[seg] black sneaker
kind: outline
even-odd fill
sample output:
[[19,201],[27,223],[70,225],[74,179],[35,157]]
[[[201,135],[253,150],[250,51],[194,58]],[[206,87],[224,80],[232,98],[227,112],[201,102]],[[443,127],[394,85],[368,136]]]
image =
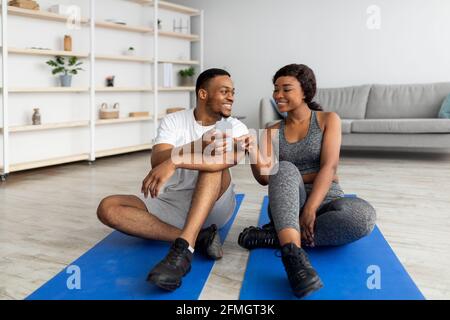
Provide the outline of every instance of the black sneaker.
[[196,241],[195,248],[197,250],[211,259],[216,260],[222,258],[223,254],[222,246],[220,236],[216,225],[213,224],[209,227],[201,230],[198,236]]
[[311,265],[306,253],[302,248],[298,248],[294,243],[290,243],[283,246],[281,250],[282,259],[288,278],[289,282],[294,293],[297,297],[302,298],[318,290],[323,287],[323,284],[317,273]]
[[279,248],[280,246],[277,234],[273,223],[269,223],[260,227],[255,227],[253,226],[245,228],[240,234],[238,239],[238,243],[240,246],[249,250],[256,248]]
[[148,281],[163,289],[172,291],[180,287],[182,281],[182,277],[190,271],[193,254],[188,250],[189,244],[185,239],[177,238],[172,245],[166,257],[153,268],[148,275],[147,280]]

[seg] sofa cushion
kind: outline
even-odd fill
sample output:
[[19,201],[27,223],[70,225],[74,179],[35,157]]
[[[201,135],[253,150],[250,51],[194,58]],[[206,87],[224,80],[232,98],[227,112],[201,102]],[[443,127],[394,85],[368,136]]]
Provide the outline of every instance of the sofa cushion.
[[437,118],[439,110],[443,100],[450,92],[450,83],[435,83],[433,84],[419,84],[397,85],[373,85],[370,91],[367,107],[366,119],[384,119],[415,118]]
[[444,100],[441,106],[439,113],[439,118],[450,119],[450,93]]
[[356,120],[352,121],[351,128],[351,133],[424,133],[450,133],[450,119],[370,119],[366,120]]
[[351,125],[353,120],[349,119],[341,119],[341,132],[345,134],[347,134],[351,133]]
[[331,111],[335,112],[343,119],[364,119],[366,111],[366,107],[370,89],[370,85],[359,86],[336,88],[319,88],[314,99],[318,103],[323,107],[324,111]]

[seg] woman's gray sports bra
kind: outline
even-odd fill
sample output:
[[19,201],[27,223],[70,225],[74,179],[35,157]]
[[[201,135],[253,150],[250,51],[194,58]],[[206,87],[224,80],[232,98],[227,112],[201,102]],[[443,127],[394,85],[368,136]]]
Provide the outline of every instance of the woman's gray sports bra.
[[317,120],[317,115],[315,111],[312,111],[310,122],[307,135],[302,140],[292,143],[287,142],[284,134],[285,124],[285,118],[281,122],[279,132],[279,161],[287,161],[293,163],[299,170],[302,175],[312,173],[317,173],[320,169],[320,159],[323,135]]

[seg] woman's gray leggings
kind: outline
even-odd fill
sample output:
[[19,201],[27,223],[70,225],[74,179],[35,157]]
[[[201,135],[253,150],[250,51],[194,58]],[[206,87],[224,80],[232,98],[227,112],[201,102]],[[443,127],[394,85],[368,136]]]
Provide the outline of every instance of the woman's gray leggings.
[[[314,234],[314,242],[316,246],[334,246],[341,245],[355,241],[369,234],[374,228],[376,217],[375,209],[365,200],[358,198],[343,198],[344,194],[338,183],[333,182],[328,193],[316,213],[316,218]],[[303,207],[312,188],[312,184],[304,184],[300,173],[297,167],[290,162],[284,161],[280,161],[278,165],[278,169],[277,173],[270,176],[269,181],[269,214],[274,223],[276,231],[278,232],[286,228],[294,228],[300,232],[299,220],[299,216]]]

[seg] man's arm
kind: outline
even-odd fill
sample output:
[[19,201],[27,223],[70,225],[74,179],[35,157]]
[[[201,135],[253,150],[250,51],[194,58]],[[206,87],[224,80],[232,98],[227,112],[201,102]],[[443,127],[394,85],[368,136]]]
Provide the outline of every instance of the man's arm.
[[[196,152],[190,153],[189,143],[185,149],[181,150],[177,148],[173,148],[170,156],[165,160],[161,160],[168,152],[172,145],[160,146],[160,155],[156,156],[155,160],[162,161],[155,168],[154,166],[144,180],[142,186],[141,190],[147,198],[148,192],[153,197],[157,196],[161,187],[174,173],[177,168],[183,168],[193,170],[214,172],[224,170],[237,164],[245,156],[245,152],[248,148],[251,138],[248,134],[235,139],[235,148],[229,152],[225,152],[226,148],[226,142],[222,141],[209,144],[204,150],[204,152]],[[178,150],[183,154],[180,155],[173,152]],[[194,150],[203,148],[194,145]],[[218,150],[216,154],[213,153]]]
[[[207,145],[202,152],[192,152],[189,154],[184,150],[180,151],[175,148],[172,152],[172,156],[167,160],[177,168],[210,172],[221,171],[236,165],[240,162],[245,155],[245,152],[248,148],[248,140],[249,135],[245,135],[234,139],[233,150],[227,151],[227,147],[226,138],[220,141],[216,141]],[[181,152],[178,155],[177,152]]]
[[178,168],[202,171],[218,171],[223,170],[237,164],[243,158],[244,151],[238,153],[237,145],[248,136],[246,135],[235,139],[234,147],[234,155],[229,152],[225,152],[227,147],[226,138],[227,137],[224,133],[221,138],[214,130],[210,130],[199,139],[179,147],[175,147],[171,144],[165,143],[158,144],[153,147],[151,158],[152,169],[156,167],[164,162],[169,161]]
[[166,143],[161,143],[153,146],[151,154],[151,167],[154,168],[156,167],[171,157],[172,151],[174,147],[173,145]]

